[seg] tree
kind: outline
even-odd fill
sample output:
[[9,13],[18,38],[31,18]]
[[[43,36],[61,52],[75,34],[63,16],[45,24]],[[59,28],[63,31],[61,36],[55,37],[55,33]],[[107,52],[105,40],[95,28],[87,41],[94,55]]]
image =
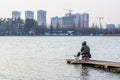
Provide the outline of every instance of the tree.
[[50,34],[54,33],[53,32],[53,27],[54,26],[50,25]]
[[25,28],[25,33],[28,34],[29,34],[29,31],[34,30],[35,24],[35,20],[33,19],[26,19],[25,21],[24,30]]

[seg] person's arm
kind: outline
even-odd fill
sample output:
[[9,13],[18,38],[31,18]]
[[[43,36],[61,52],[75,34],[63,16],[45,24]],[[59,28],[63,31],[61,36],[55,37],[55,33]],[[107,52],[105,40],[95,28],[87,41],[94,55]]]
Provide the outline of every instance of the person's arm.
[[84,48],[83,46],[81,49],[81,52],[83,52]]
[[80,52],[78,52],[77,57],[81,56],[80,55]]
[[79,53],[83,54],[84,48],[83,46],[81,49],[81,52]]

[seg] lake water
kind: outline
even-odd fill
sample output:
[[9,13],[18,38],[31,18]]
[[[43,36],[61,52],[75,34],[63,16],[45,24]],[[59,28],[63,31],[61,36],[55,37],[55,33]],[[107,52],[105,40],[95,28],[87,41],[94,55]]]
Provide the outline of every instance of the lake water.
[[80,49],[81,48],[81,44],[83,41],[87,41],[87,43],[90,47],[92,56],[92,59],[103,60],[120,62],[120,37],[87,37],[89,36],[84,37],[80,36],[81,37],[70,37],[66,36],[58,37],[54,37],[46,36],[42,37],[36,36],[37,37],[32,37],[28,36],[30,37],[0,37],[0,80],[120,80],[120,74],[108,72],[90,67],[84,67],[80,65],[71,65],[66,63],[65,59],[74,58],[73,55],[77,53]]

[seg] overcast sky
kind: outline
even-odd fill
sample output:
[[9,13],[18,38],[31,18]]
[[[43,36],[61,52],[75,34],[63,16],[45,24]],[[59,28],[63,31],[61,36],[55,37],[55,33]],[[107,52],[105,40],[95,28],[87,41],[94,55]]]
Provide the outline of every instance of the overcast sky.
[[[49,23],[50,17],[57,16],[64,16],[65,13],[69,11],[66,11],[71,8],[74,11],[71,13],[82,13],[86,12],[90,14],[90,17],[104,17],[103,23],[107,23],[110,24],[108,23],[120,24],[120,0],[0,0],[0,17],[2,18],[7,17],[11,17],[11,11],[17,10],[22,12],[22,18],[24,18],[24,11],[26,10],[30,10],[35,11],[35,18],[36,16],[36,11],[39,10],[46,10],[47,12],[47,20]],[[92,23],[92,18],[90,18],[90,19]],[[93,22],[95,22],[94,20]]]

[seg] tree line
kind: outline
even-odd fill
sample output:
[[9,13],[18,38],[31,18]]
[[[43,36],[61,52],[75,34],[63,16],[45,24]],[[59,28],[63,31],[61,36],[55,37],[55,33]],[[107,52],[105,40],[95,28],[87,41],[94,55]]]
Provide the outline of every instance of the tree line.
[[[61,25],[57,24],[55,29],[52,25],[47,26],[43,25],[39,26],[41,25],[38,25],[37,21],[33,19],[28,19],[24,20],[19,18],[18,19],[14,19],[14,20],[11,18],[0,18],[0,36],[12,36],[16,35],[14,36],[18,35],[16,36],[22,35],[22,36],[26,35],[24,36],[29,35],[46,35],[47,32],[50,35],[56,34],[57,35],[61,34],[66,35],[72,35],[70,34],[75,35],[93,35],[108,34],[120,34],[120,29],[116,28],[117,29],[110,30],[106,28],[107,29],[100,28],[93,26],[89,28],[80,28],[79,25],[77,29],[75,26],[75,24],[73,24],[73,27],[64,28],[59,26]],[[72,33],[69,33],[69,31],[72,31]]]

